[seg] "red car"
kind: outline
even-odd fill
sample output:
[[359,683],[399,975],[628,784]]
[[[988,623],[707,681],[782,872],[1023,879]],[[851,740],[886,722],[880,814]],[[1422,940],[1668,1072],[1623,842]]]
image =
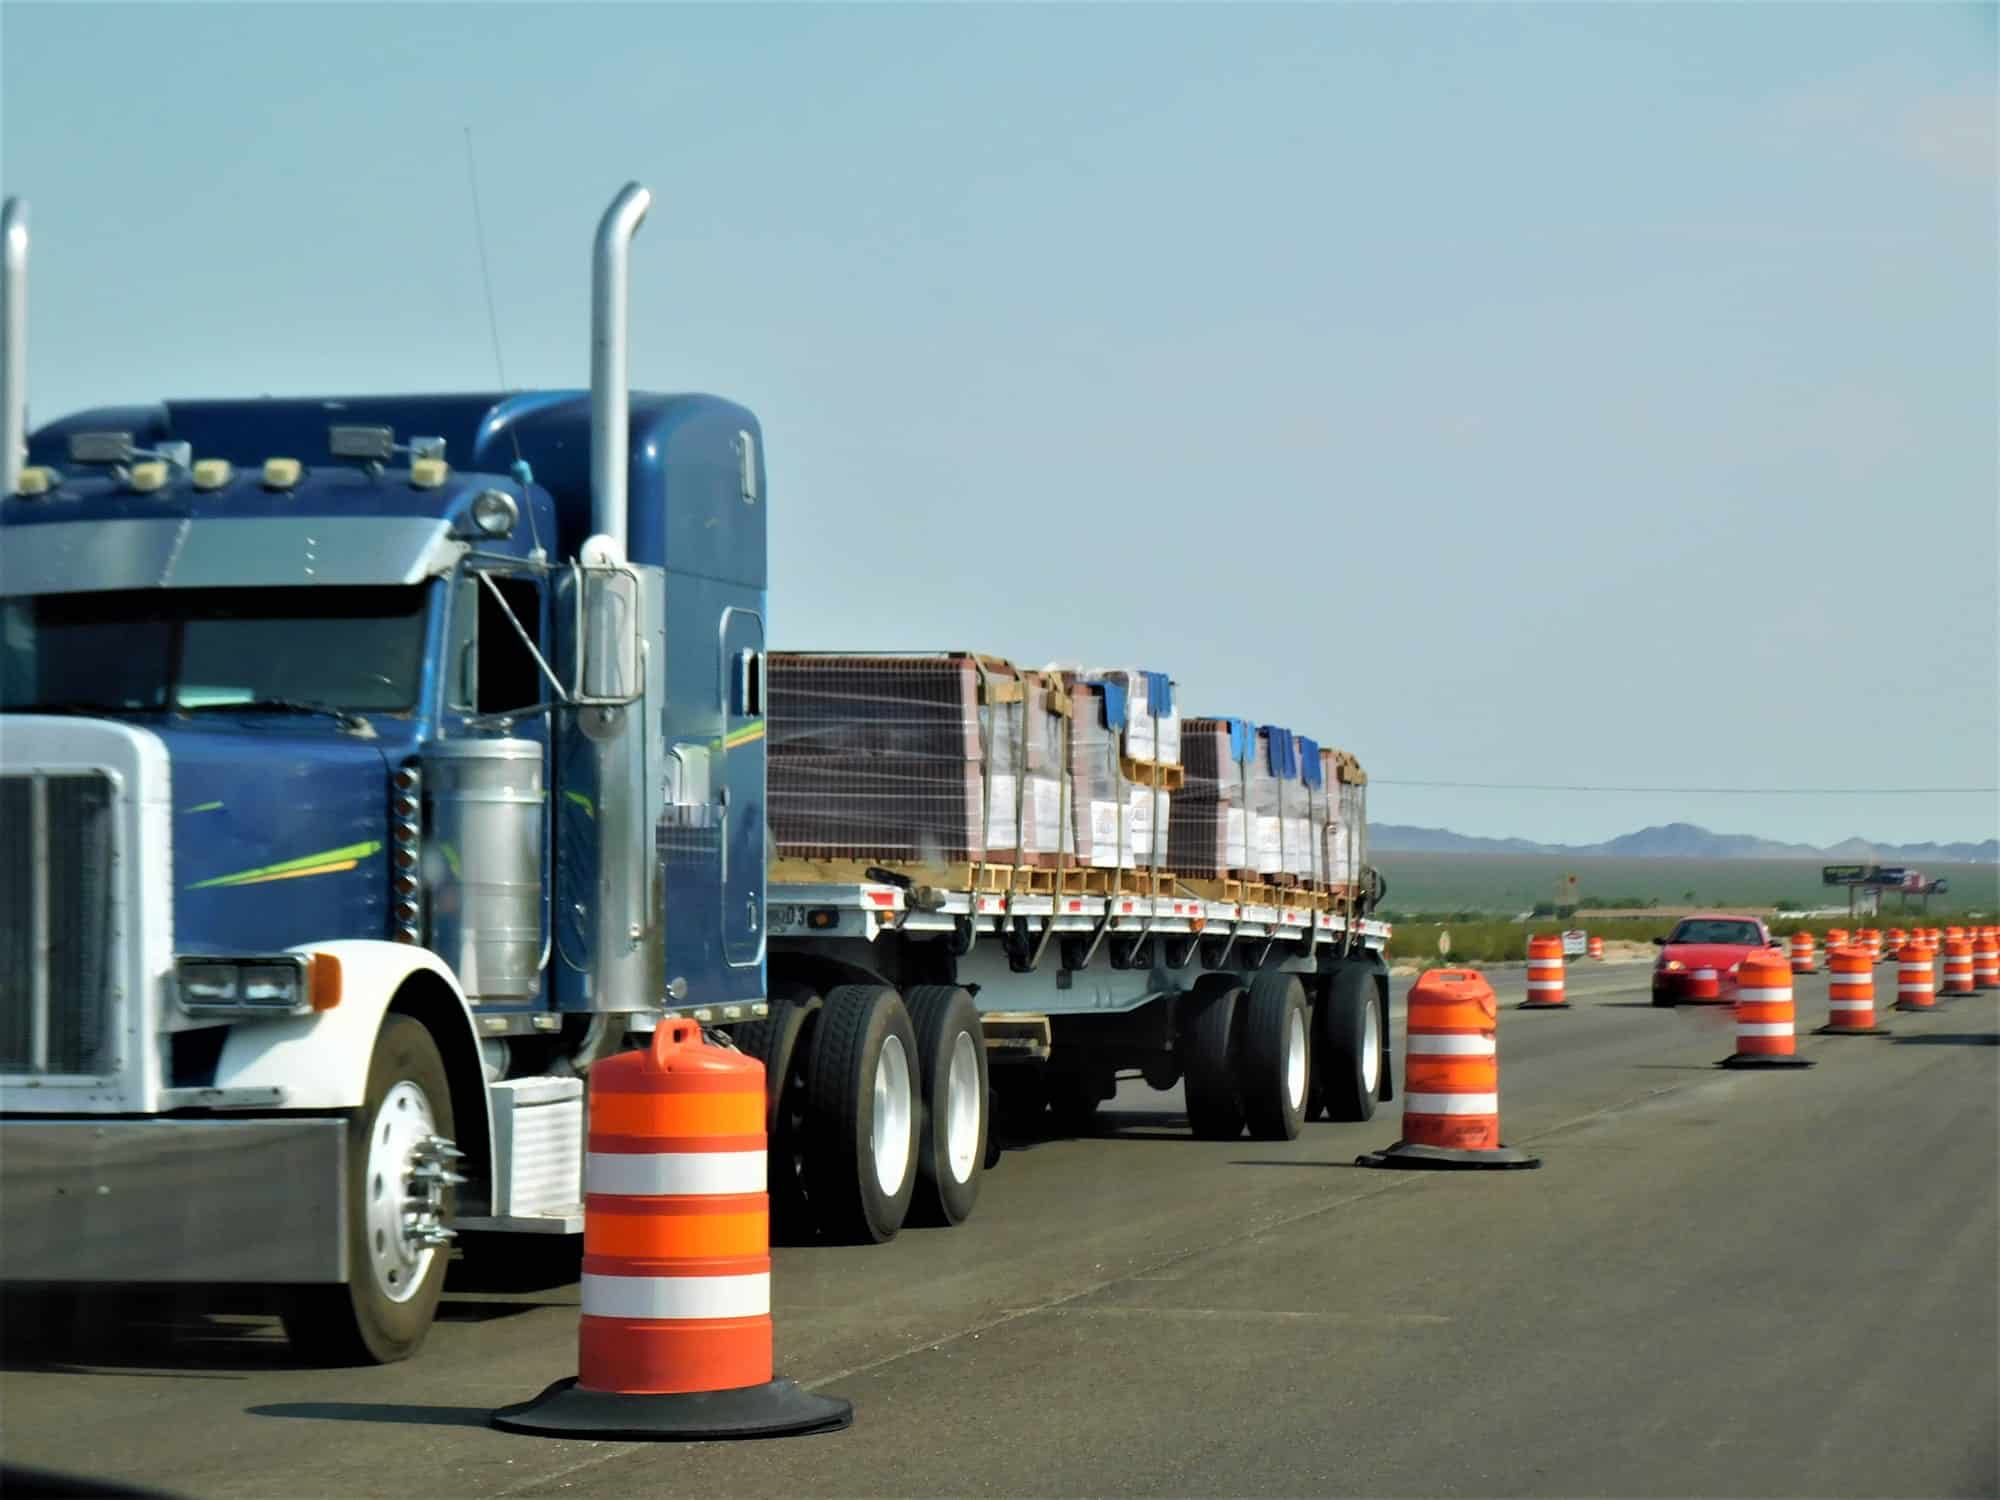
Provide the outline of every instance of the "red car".
[[1712,975],[1716,982],[1716,999],[1733,1002],[1740,963],[1752,951],[1779,946],[1760,919],[1725,913],[1696,914],[1683,918],[1669,936],[1652,940],[1663,948],[1652,975],[1652,1001],[1657,1006],[1671,1006],[1690,998],[1689,989],[1697,976]]

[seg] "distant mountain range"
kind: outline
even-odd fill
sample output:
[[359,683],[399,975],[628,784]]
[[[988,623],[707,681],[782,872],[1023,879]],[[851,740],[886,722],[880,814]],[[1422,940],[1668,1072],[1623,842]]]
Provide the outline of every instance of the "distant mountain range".
[[1600,843],[1585,845],[1544,844],[1522,839],[1467,836],[1448,830],[1388,824],[1369,825],[1370,846],[1379,852],[1442,853],[1514,853],[1592,857],[1728,859],[1806,859],[1842,863],[1881,863],[1896,864],[2000,862],[2000,839],[1956,843],[1878,844],[1856,836],[1824,848],[1769,840],[1749,835],[1714,833],[1693,824],[1675,823],[1640,830]]

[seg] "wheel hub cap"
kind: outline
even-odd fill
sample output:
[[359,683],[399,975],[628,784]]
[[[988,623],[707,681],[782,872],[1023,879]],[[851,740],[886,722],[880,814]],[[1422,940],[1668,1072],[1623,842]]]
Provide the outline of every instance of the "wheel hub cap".
[[1380,1026],[1378,1006],[1371,1000],[1365,1006],[1362,1046],[1363,1054],[1361,1061],[1363,1082],[1366,1089],[1371,1095],[1376,1091],[1380,1072]]
[[1289,1107],[1294,1110],[1302,1109],[1305,1100],[1307,1077],[1307,1050],[1304,1012],[1296,1008],[1291,1011],[1286,1024],[1285,1049],[1286,1088]]
[[908,1055],[899,1036],[886,1037],[878,1056],[873,1087],[871,1146],[877,1185],[885,1195],[893,1197],[901,1189],[908,1169],[912,1115],[911,1073]]
[[378,1289],[393,1302],[404,1302],[414,1295],[428,1273],[433,1256],[455,1237],[444,1221],[447,1189],[464,1181],[453,1168],[462,1155],[449,1140],[437,1133],[432,1106],[421,1088],[405,1079],[389,1090],[371,1123],[364,1194],[369,1261]]
[[976,1163],[982,1101],[980,1097],[978,1059],[974,1039],[961,1030],[953,1043],[947,1070],[946,1109],[948,1167],[954,1181],[962,1183],[970,1180]]

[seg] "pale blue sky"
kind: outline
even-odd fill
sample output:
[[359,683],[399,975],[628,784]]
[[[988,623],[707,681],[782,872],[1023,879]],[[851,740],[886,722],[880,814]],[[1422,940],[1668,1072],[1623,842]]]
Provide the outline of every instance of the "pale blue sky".
[[[0,180],[34,211],[33,412],[167,396],[485,387],[496,382],[468,198],[462,129],[473,126],[508,382],[579,385],[586,377],[588,240],[603,204],[631,176],[657,193],[635,260],[635,379],[741,398],[764,418],[772,484],[774,639],[787,646],[956,647],[1172,669],[1189,708],[1286,722],[1357,752],[1380,779],[1672,786],[1993,786],[2000,757],[1993,6],[1398,6],[106,6],[0,6]],[[1995,797],[1566,796],[1378,785],[1377,819],[1587,841],[1672,817],[1793,839],[1987,837],[2000,821]]]

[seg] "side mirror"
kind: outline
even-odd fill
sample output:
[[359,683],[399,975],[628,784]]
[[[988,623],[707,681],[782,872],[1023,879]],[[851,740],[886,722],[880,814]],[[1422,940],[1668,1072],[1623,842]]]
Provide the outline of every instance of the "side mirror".
[[634,701],[644,692],[640,672],[641,646],[641,617],[638,576],[629,568],[615,561],[596,562],[587,560],[581,568],[581,634],[577,697],[597,705],[622,706]]
[[1653,945],[1662,947],[1666,946],[1668,939],[1663,936],[1656,936],[1651,939]]

